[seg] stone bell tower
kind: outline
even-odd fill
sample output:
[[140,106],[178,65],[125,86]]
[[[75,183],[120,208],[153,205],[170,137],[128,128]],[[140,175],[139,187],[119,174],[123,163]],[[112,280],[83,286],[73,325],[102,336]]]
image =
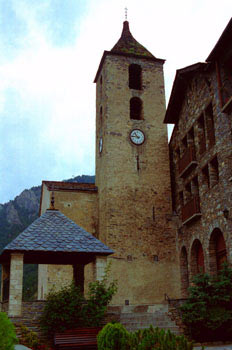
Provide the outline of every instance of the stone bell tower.
[[99,233],[99,239],[116,252],[112,257],[112,275],[118,279],[119,289],[114,301],[115,305],[127,303],[140,304],[159,303],[163,301],[165,293],[171,292],[171,297],[178,297],[179,290],[178,262],[176,257],[175,234],[171,222],[171,196],[168,151],[167,130],[163,122],[165,110],[165,102],[163,68],[164,60],[156,58],[145,48],[134,39],[129,29],[129,23],[125,20],[121,37],[111,51],[104,51],[95,79],[96,85],[96,183],[98,187]]

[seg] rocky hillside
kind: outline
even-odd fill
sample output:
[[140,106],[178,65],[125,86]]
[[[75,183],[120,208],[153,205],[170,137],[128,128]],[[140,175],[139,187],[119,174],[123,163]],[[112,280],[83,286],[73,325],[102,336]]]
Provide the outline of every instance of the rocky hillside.
[[[0,204],[0,252],[11,241],[29,225],[38,217],[40,201],[41,190],[41,186],[37,186],[30,189],[26,189],[19,195],[15,197],[15,199],[8,202],[4,204]],[[30,280],[30,288],[27,284],[25,287],[25,292],[28,296],[32,294],[31,286],[34,282],[35,278],[35,274],[33,273],[33,279],[30,271],[35,271],[35,267],[28,266],[25,274],[26,280],[27,278],[26,285]],[[96,177],[87,175],[83,175],[81,176],[77,176],[71,179],[65,180],[63,181],[69,182],[90,183],[94,183]]]

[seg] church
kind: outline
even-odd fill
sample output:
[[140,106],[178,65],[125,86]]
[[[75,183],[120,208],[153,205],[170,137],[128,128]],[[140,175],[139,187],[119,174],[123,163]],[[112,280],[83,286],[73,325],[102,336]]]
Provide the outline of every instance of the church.
[[[167,127],[163,123],[165,112],[165,101],[163,68],[164,60],[154,56],[133,38],[129,28],[129,24],[126,20],[123,25],[122,35],[111,51],[104,51],[94,82],[96,83],[96,181],[95,185],[61,183],[44,181],[42,185],[41,214],[50,207],[50,195],[54,191],[55,208],[92,234],[115,252],[107,258],[111,263],[111,274],[118,282],[118,291],[112,303],[122,305],[126,303],[134,305],[161,303],[165,294],[170,292],[174,298],[178,297],[180,284],[175,243],[176,233],[172,217],[168,143],[167,138]],[[70,268],[40,266],[39,272],[39,297],[43,297],[40,291],[47,292],[52,284],[57,284],[61,279],[61,270]],[[86,284],[91,278],[91,266],[85,265],[85,278]]]
[[[232,92],[231,64],[232,52],[231,38],[232,32],[232,19],[227,26],[205,62],[194,64],[177,71],[169,103],[166,112],[163,67],[165,60],[156,57],[134,39],[130,31],[128,21],[124,21],[121,37],[110,51],[104,51],[94,81],[96,85],[96,163],[95,184],[87,184],[50,181],[43,181],[40,208],[40,218],[55,210],[66,225],[75,224],[98,241],[105,253],[96,249],[94,257],[79,264],[77,274],[84,291],[89,282],[100,276],[110,261],[112,278],[118,280],[118,292],[113,298],[111,307],[117,308],[121,313],[142,311],[152,314],[161,309],[167,300],[186,297],[191,278],[201,270],[215,275],[225,261],[231,262],[232,203],[232,140],[231,136]],[[48,292],[54,287],[59,288],[73,280],[73,260],[55,259],[53,264],[44,258],[38,269],[38,300],[45,300]],[[17,255],[21,249],[8,245],[0,256],[0,262],[4,265],[12,252]],[[166,124],[174,124],[174,130],[169,145]],[[9,275],[9,269],[2,270]]]

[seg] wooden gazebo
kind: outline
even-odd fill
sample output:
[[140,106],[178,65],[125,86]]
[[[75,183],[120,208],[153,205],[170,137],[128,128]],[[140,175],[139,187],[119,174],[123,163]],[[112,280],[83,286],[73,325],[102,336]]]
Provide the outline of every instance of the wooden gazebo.
[[38,218],[11,242],[4,249],[0,257],[0,262],[2,265],[2,301],[9,300],[8,311],[9,316],[20,316],[22,307],[23,268],[23,264],[42,264],[73,265],[74,280],[83,290],[84,286],[84,266],[91,262],[95,262],[95,273],[96,279],[100,279],[103,275],[106,261],[106,256],[113,253],[113,251],[92,235],[79,226],[56,209],[48,209],[45,213]]

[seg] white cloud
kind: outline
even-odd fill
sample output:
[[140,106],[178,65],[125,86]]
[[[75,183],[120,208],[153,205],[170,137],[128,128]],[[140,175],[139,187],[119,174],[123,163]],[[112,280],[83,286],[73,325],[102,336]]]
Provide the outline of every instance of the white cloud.
[[[41,15],[46,11],[49,1],[30,2],[26,0],[20,1],[14,0],[14,9],[17,16],[25,25],[26,30],[24,36],[18,38],[19,48],[13,57],[7,58],[0,53],[0,82],[0,119],[7,116],[9,122],[16,120],[30,127],[30,135],[23,134],[23,127],[21,131],[21,137],[28,138],[35,146],[41,171],[36,174],[31,181],[29,169],[33,168],[35,160],[33,156],[27,158],[28,164],[23,164],[25,174],[20,186],[10,193],[12,197],[25,187],[33,185],[32,180],[39,182],[44,178],[59,180],[77,174],[94,172],[95,88],[93,82],[103,51],[111,49],[119,38],[121,33],[124,16],[124,7],[128,6],[128,18],[133,36],[157,57],[167,59],[165,66],[165,77],[168,97],[176,69],[205,59],[215,44],[227,23],[231,12],[231,0],[222,0],[214,5],[210,0],[180,0],[174,1],[168,0],[158,3],[152,0],[146,0],[142,2],[137,0],[88,0],[85,13],[73,27],[76,34],[76,40],[71,43],[61,47],[54,45],[51,40],[50,29],[45,20],[41,22]],[[17,108],[14,113],[7,114],[9,92],[15,91],[18,97]],[[5,169],[5,179],[8,171],[13,171]],[[53,159],[52,167],[48,166]],[[9,198],[6,193],[4,200]],[[15,186],[9,183],[9,188]]]

